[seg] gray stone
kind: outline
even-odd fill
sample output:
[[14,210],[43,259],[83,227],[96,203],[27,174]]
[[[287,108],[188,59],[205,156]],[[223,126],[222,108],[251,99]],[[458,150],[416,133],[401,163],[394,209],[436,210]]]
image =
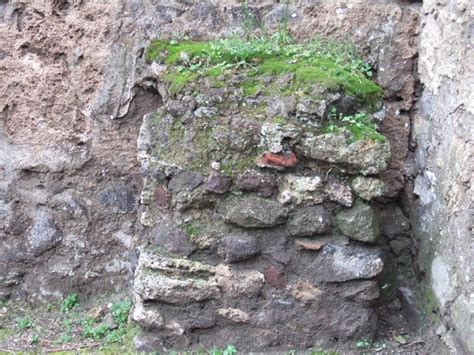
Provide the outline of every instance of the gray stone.
[[142,301],[138,298],[134,303],[134,307],[131,314],[131,317],[134,321],[139,323],[142,328],[149,329],[159,329],[163,328],[164,324],[164,320],[159,310],[152,307],[145,307]]
[[317,234],[323,234],[329,232],[331,228],[331,215],[327,212],[323,206],[310,206],[298,210],[294,213],[287,224],[289,232],[292,236],[300,237],[311,236]]
[[278,196],[278,201],[283,204],[293,203],[297,205],[305,202],[322,203],[324,200],[324,195],[323,188],[324,186],[322,177],[317,175],[309,176],[285,175],[284,180],[280,187],[280,192]]
[[219,194],[222,194],[228,191],[231,185],[231,180],[229,177],[219,173],[213,173],[204,185],[204,189],[211,192]]
[[324,193],[329,200],[338,203],[347,207],[351,207],[353,203],[353,195],[350,187],[341,181],[336,180],[332,180],[327,182],[323,189]]
[[70,192],[66,191],[60,193],[52,197],[52,203],[54,207],[59,209],[66,213],[70,218],[75,219],[82,218],[87,214],[87,210],[83,203],[81,203],[78,199],[74,198]]
[[190,170],[183,170],[174,175],[169,182],[168,187],[173,193],[184,191],[191,191],[203,183],[203,178],[201,174]]
[[57,225],[53,217],[44,211],[38,211],[34,221],[33,227],[27,235],[28,249],[33,255],[38,256],[55,247],[61,242],[63,237],[62,232]]
[[188,256],[195,250],[195,246],[193,244],[190,239],[183,230],[176,226],[172,220],[162,220],[151,230],[151,239],[154,246],[164,249],[165,251],[179,255]]
[[296,105],[296,101],[294,97],[290,96],[288,97],[272,97],[268,102],[267,115],[273,117],[280,116],[278,117],[288,118],[291,114],[295,113]]
[[252,196],[249,196],[229,201],[226,203],[224,219],[228,222],[241,227],[250,228],[270,228],[285,223],[288,213],[287,209],[277,202]]
[[326,109],[326,101],[324,100],[315,100],[311,98],[307,97],[304,97],[298,102],[297,107],[298,112],[305,115],[313,115],[317,117],[317,118],[321,118],[324,116]]
[[131,188],[122,184],[118,184],[120,185],[113,186],[101,192],[98,197],[100,203],[107,207],[114,213],[127,213],[132,212],[136,209],[137,205],[137,199],[136,192]]
[[384,194],[386,189],[385,184],[383,181],[376,178],[370,177],[365,177],[359,176],[352,180],[351,186],[356,194],[363,199],[369,201],[373,198],[380,197]]
[[175,117],[180,118],[185,115],[191,110],[195,109],[196,105],[194,98],[190,96],[186,96],[183,100],[167,100],[165,104],[165,108],[168,113]]
[[383,269],[383,263],[380,250],[376,249],[347,245],[341,245],[329,243],[322,248],[324,249],[314,257],[314,261],[306,266],[308,275],[312,275],[313,282],[345,282],[350,280],[363,279],[369,279],[374,277],[381,273]]
[[465,295],[460,295],[453,303],[451,310],[451,316],[455,325],[456,323],[458,326],[457,330],[464,342],[467,349],[469,353],[474,353],[474,325],[473,321],[474,317],[474,306],[472,296],[470,301]]
[[285,124],[287,125],[283,125],[271,123],[265,123],[261,126],[260,137],[260,145],[263,147],[267,147],[271,153],[278,153],[282,152],[284,148],[283,143],[286,140],[296,139],[300,135],[300,130],[296,126]]
[[345,299],[348,301],[355,302],[364,305],[371,305],[380,297],[380,291],[377,280],[356,280],[342,283],[335,283],[327,284],[326,290],[337,296]]
[[431,286],[442,309],[445,309],[446,305],[452,294],[454,290],[453,282],[451,274],[449,267],[445,261],[440,255],[434,257],[431,266]]
[[237,177],[234,183],[235,187],[243,191],[257,192],[264,197],[269,197],[273,194],[276,189],[277,183],[275,177],[272,175],[266,174],[262,174],[254,170],[248,170],[238,176]]
[[343,128],[337,133],[327,133],[314,136],[310,135],[303,139],[297,147],[301,154],[308,159],[341,165],[339,166],[347,171],[359,172],[364,175],[375,174],[387,169],[391,154],[390,145],[387,141],[376,141],[367,139],[350,142],[353,134]]
[[255,237],[247,236],[231,236],[233,235],[224,237],[221,241],[221,252],[224,256],[226,262],[234,262],[246,259],[256,255],[260,252]]
[[371,243],[375,243],[380,233],[379,224],[374,211],[370,206],[361,202],[356,202],[351,208],[340,211],[336,216],[336,223],[338,228],[342,233],[344,235],[352,239],[363,242]]
[[198,118],[209,118],[215,115],[216,115],[216,111],[214,108],[204,107],[199,107],[194,111],[194,115]]

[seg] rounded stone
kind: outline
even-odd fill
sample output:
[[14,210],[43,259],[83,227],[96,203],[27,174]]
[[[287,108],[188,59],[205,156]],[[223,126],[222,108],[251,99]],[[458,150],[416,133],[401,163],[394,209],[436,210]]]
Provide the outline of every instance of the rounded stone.
[[336,215],[336,223],[338,228],[342,233],[344,235],[354,240],[370,243],[375,243],[377,240],[380,233],[379,225],[377,217],[373,209],[368,205],[362,202],[358,201],[349,209],[343,210]]

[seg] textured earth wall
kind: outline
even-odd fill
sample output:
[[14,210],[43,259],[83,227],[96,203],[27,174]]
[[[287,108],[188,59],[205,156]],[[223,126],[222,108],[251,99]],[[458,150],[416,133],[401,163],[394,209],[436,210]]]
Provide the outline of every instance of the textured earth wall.
[[474,58],[473,47],[474,23],[472,3],[468,1],[424,1],[420,43],[419,74],[424,88],[413,124],[413,142],[417,148],[414,157],[415,176],[411,189],[418,198],[410,201],[412,223],[418,246],[417,265],[426,282],[432,289],[432,295],[440,306],[445,328],[439,330],[441,334],[448,332],[444,339],[460,352],[474,352],[473,323],[474,315],[472,269],[473,262],[472,243],[472,196],[474,99],[472,87],[474,80]]

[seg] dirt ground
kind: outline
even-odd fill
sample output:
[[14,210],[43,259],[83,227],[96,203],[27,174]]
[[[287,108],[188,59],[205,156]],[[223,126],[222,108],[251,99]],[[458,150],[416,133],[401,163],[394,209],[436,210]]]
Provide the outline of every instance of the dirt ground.
[[[59,303],[51,303],[33,307],[25,302],[0,302],[0,354],[6,354],[23,352],[67,354],[84,353],[129,354],[135,353],[133,339],[139,332],[138,327],[128,321],[129,300],[118,295],[103,297],[86,301],[71,295]],[[373,354],[377,353],[432,354],[448,353],[443,351],[430,330],[425,330],[423,335],[418,334],[402,316],[396,302],[390,306],[379,309],[379,330],[374,342],[363,339],[358,340],[351,349],[325,351],[320,349],[303,351],[291,350],[280,354]],[[231,355],[235,353],[212,349],[202,349],[187,353],[192,354]],[[169,353],[178,353],[171,350]]]

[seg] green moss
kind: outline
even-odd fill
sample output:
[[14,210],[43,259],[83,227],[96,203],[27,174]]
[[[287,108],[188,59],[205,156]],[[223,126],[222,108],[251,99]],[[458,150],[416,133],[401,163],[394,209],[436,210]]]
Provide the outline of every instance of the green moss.
[[387,139],[386,138],[383,134],[379,133],[373,126],[367,125],[360,125],[360,126],[353,124],[348,124],[343,126],[346,128],[353,134],[354,140],[355,141],[363,140],[368,139],[374,141],[378,141],[383,142]]
[[272,123],[280,125],[286,125],[287,123],[286,119],[284,117],[280,116],[274,116],[272,119]]
[[181,71],[176,70],[167,73],[163,76],[163,80],[169,84],[169,92],[173,95],[179,92],[188,84],[196,80],[200,76],[196,73],[191,71],[185,71],[187,70]]
[[210,48],[211,42],[200,42],[188,41],[182,42],[158,40],[151,41],[150,46],[146,49],[145,57],[149,62],[154,61],[161,62],[167,64],[177,64],[180,60],[182,53],[186,53],[190,60],[191,59],[197,56],[204,55]]
[[192,239],[198,236],[202,233],[202,228],[196,224],[192,223],[187,223],[182,226],[182,227],[186,234],[188,238]]
[[423,295],[421,300],[423,308],[423,312],[427,318],[433,321],[437,321],[439,317],[439,308],[437,299],[432,288],[427,285],[426,284],[423,291]]
[[[146,60],[151,61],[157,61],[172,66],[183,65],[171,70],[165,77],[165,81],[169,82],[172,87],[171,92],[175,93],[182,89],[187,83],[194,81],[199,77],[218,77],[229,71],[237,71],[248,76],[254,76],[254,80],[244,82],[241,87],[247,97],[253,95],[265,86],[259,84],[261,76],[276,75],[291,73],[295,74],[295,79],[289,88],[285,88],[288,94],[300,91],[306,92],[311,84],[319,84],[334,90],[342,89],[347,93],[372,106],[381,99],[383,93],[382,89],[365,76],[372,73],[367,71],[367,64],[357,57],[352,47],[325,40],[316,39],[300,44],[291,41],[289,36],[263,36],[249,40],[237,38],[229,38],[216,41],[200,42],[185,41],[183,42],[156,40],[151,43],[146,52]],[[185,64],[181,57],[186,57]]]
[[2,341],[4,340],[12,334],[12,329],[2,328],[0,328],[0,341]]
[[342,89],[352,96],[358,97],[362,101],[375,101],[380,99],[383,93],[382,89],[373,82],[365,77],[360,73],[355,73],[326,58],[320,58],[302,59],[298,61],[291,61],[284,57],[282,58],[277,57],[266,60],[256,67],[255,75],[279,75],[289,73],[295,73],[295,83],[287,90],[294,91],[301,89],[305,90],[309,84],[316,83],[333,90]]
[[329,115],[330,123],[321,129],[322,133],[329,133],[340,134],[340,128],[344,128],[352,133],[352,137],[348,143],[367,139],[370,140],[384,142],[387,138],[377,130],[377,126],[365,112],[360,112],[353,115],[345,116],[337,113],[335,108],[331,108]]
[[262,89],[262,85],[256,81],[252,80],[253,81],[246,81],[241,84],[240,85],[241,90],[242,89],[244,96],[253,96]]

